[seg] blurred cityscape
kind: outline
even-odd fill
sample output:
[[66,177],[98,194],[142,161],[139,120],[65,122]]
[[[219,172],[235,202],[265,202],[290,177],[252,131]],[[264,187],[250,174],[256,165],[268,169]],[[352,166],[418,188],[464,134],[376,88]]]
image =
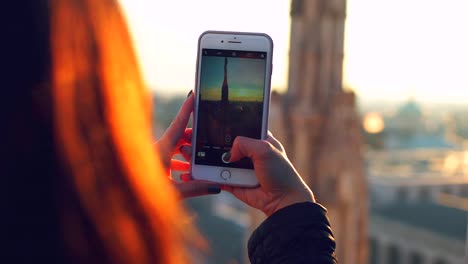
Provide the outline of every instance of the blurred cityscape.
[[466,236],[468,201],[468,106],[435,105],[418,103],[416,98],[409,98],[407,102],[390,105],[380,105],[364,104],[360,107],[363,118],[363,131],[366,147],[366,166],[370,197],[370,235],[371,263],[463,263]]
[[[358,107],[361,119],[365,161],[366,175],[369,185],[369,195],[370,205],[369,218],[370,264],[390,263],[417,263],[452,264],[463,263],[464,249],[467,230],[468,200],[468,106],[459,106],[418,103],[417,98],[408,98],[407,102],[362,102]],[[253,221],[247,207],[236,200],[229,194],[223,194],[211,197],[197,198],[187,201],[188,206],[193,209],[198,226],[212,247],[210,253],[200,259],[200,263],[246,263],[246,240]],[[154,96],[155,137],[159,136],[169,124],[185,98],[184,96],[164,97]]]

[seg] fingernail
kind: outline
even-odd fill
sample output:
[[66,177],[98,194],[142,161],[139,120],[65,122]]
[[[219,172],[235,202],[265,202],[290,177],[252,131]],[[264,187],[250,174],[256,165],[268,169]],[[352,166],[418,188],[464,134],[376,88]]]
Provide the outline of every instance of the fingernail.
[[207,190],[209,194],[217,194],[221,192],[221,190],[220,186],[209,186]]
[[193,92],[193,90],[189,90],[191,91],[187,94],[187,98],[190,97]]

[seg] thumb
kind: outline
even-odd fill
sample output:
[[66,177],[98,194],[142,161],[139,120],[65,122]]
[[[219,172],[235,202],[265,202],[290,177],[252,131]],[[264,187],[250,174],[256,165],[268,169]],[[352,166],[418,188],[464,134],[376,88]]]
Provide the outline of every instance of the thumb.
[[266,157],[267,155],[271,155],[273,149],[275,148],[270,143],[264,140],[253,139],[246,137],[238,136],[234,141],[231,151],[231,156],[229,160],[230,162],[234,162],[239,160],[245,157],[252,159],[252,161],[259,160]]

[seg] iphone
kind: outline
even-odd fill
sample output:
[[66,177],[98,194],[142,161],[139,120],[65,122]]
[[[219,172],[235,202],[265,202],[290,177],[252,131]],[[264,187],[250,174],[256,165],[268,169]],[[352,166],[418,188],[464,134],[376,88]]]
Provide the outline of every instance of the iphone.
[[229,152],[236,137],[241,136],[259,139],[265,139],[268,131],[268,118],[270,95],[270,86],[272,70],[272,60],[273,44],[272,40],[268,35],[261,33],[206,31],[200,36],[198,46],[195,97],[195,104],[193,118],[192,155],[191,174],[194,179],[210,181],[230,185],[254,187],[258,185],[252,161],[247,157],[235,162],[229,162]]

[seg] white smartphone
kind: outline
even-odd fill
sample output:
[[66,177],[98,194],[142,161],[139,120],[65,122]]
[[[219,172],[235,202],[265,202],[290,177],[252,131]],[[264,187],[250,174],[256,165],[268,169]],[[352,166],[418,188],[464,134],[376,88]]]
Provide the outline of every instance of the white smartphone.
[[270,84],[271,80],[273,43],[271,38],[267,34],[257,33],[206,31],[199,38],[198,49],[194,112],[193,116],[192,155],[191,174],[194,179],[210,181],[230,185],[255,187],[259,184],[255,174],[252,161],[248,158],[244,158],[236,162],[229,163],[225,155],[231,150],[234,139],[238,136],[242,136],[259,139],[265,139],[268,131],[268,118],[270,95]]

